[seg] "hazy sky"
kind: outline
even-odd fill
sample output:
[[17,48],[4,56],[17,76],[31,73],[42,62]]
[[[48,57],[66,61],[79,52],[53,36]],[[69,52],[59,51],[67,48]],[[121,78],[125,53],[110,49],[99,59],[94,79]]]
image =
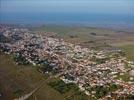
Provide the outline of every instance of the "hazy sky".
[[0,0],[0,6],[1,4],[0,12],[20,12],[24,13],[35,12],[54,12],[77,12],[94,13],[103,13],[118,14],[116,13],[123,14],[134,14],[134,0]]

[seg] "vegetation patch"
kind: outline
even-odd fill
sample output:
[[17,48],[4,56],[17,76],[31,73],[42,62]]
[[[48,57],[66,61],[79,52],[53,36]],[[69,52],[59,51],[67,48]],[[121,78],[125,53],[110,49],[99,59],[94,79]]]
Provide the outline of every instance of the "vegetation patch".
[[119,46],[120,49],[121,47],[122,51],[123,49],[125,53],[127,58],[129,59],[127,60],[131,60],[134,61],[134,45],[122,45],[124,46]]
[[66,93],[70,91],[72,89],[76,91],[80,89],[73,83],[68,83],[67,85],[64,81],[60,80],[55,80],[57,81],[53,81],[49,83],[49,85],[62,94]]
[[108,84],[105,86],[99,86],[89,87],[85,90],[89,91],[92,95],[94,95],[95,98],[98,99],[103,97],[107,95],[107,94],[117,90],[118,89],[123,88],[121,86],[114,84]]
[[66,100],[91,100],[89,96],[88,96],[82,91],[80,91],[77,85],[73,83],[66,83],[63,81],[59,79],[55,79],[57,80],[54,80],[48,83],[49,85],[50,86],[59,92],[63,95],[65,96]]

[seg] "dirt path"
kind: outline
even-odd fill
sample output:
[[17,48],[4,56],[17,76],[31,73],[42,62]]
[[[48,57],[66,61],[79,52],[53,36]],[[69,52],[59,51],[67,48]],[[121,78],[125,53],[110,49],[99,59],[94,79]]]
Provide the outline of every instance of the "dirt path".
[[43,86],[41,85],[44,85],[46,80],[42,82],[41,82],[39,86],[34,89],[34,90],[27,94],[21,96],[21,97],[13,99],[16,100],[27,100],[29,98]]

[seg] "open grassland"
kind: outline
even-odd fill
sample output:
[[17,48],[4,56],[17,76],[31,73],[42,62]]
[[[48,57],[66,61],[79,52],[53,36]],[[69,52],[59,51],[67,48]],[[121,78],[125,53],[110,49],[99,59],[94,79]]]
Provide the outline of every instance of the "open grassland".
[[134,61],[134,44],[132,45],[122,45],[118,47],[121,48],[126,54],[126,58],[127,56],[128,60]]
[[[82,41],[84,38],[89,39],[93,38],[93,36],[100,36],[104,37],[102,36],[107,36],[111,34],[115,34],[118,32],[106,29],[97,28],[91,27],[85,27],[69,26],[62,26],[50,25],[50,26],[48,25],[46,26],[44,26],[32,29],[33,30],[36,32],[41,32],[39,33],[48,32],[53,32],[57,33],[58,38],[59,37],[66,38],[64,39],[69,38],[72,36],[79,38],[81,38]],[[94,33],[96,34],[91,34]]]
[[87,33],[94,32],[100,34],[108,34],[108,32],[111,32],[109,34],[114,34],[118,32],[107,29],[102,28],[104,29],[101,28],[89,27],[84,26],[86,27],[82,26],[62,26],[58,25],[60,26],[56,25],[45,25],[47,26],[43,26],[35,28],[33,30],[42,32],[41,31],[45,32],[43,31],[50,32],[54,32],[63,34],[71,32],[75,32],[73,33],[77,32],[81,33],[82,32]]

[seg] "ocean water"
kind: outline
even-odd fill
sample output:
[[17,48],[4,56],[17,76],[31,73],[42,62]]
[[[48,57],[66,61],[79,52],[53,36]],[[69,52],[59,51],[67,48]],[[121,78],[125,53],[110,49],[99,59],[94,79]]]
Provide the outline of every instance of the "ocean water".
[[82,25],[91,26],[106,27],[110,27],[119,28],[117,27],[126,28],[134,28],[134,15],[118,14],[106,14],[84,13],[65,13],[63,12],[59,13],[53,12],[49,13],[2,13],[1,11],[0,16],[0,23],[20,24],[31,24],[35,25],[42,24],[49,24],[66,25]]

